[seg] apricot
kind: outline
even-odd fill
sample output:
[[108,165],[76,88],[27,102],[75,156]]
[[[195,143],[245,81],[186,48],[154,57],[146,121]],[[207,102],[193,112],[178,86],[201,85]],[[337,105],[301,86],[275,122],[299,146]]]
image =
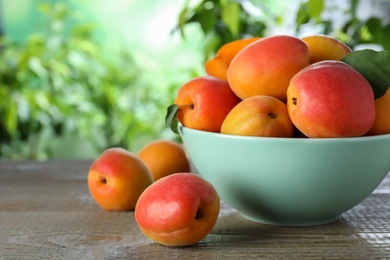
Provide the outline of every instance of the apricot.
[[352,137],[364,135],[373,125],[375,118],[375,107],[373,90],[369,83],[362,75],[349,65],[340,61],[320,61],[309,66],[302,70],[293,77],[287,91],[287,104],[288,112],[293,123],[303,134],[309,137],[315,137],[319,138],[328,137]]
[[376,99],[375,100],[375,105],[376,117],[373,125],[366,135],[375,135],[386,134],[390,133],[390,87],[385,93],[384,95]]
[[225,44],[220,47],[217,51],[215,56],[205,62],[205,70],[208,75],[217,77],[223,80],[227,81],[227,70],[231,62],[238,52],[240,52],[243,48],[257,40],[262,39],[259,37],[251,37],[249,38],[241,39],[232,41]]
[[232,109],[223,122],[221,129],[221,133],[249,136],[278,137],[293,137],[294,127],[288,114],[287,107],[285,103],[274,97],[262,95],[250,97],[242,101]]
[[240,102],[240,100],[234,93],[227,82],[213,76],[200,76],[190,80],[183,84],[179,90],[174,103],[178,106],[179,110],[177,117],[180,123],[184,126],[195,129],[213,132],[220,132],[221,125],[226,116],[234,106]]
[[320,61],[325,60],[341,60],[344,56],[352,51],[351,48],[339,40],[331,36],[318,34],[319,35],[312,35],[301,38],[307,45],[309,49],[310,64]]
[[145,145],[138,153],[138,157],[144,162],[151,172],[153,176],[154,181],[171,174],[179,172],[190,172],[190,164],[184,149],[181,144],[174,141],[161,139],[153,141]]
[[228,83],[235,94],[242,99],[257,95],[266,95],[275,97],[286,102],[286,91],[292,77],[300,70],[309,65],[309,51],[307,45],[300,39],[296,37],[284,35],[277,35],[263,38],[249,45],[240,51],[231,62],[227,72]]
[[95,202],[103,209],[109,211],[123,211],[134,210],[137,200],[146,188],[153,183],[153,176],[147,167],[138,156],[120,147],[115,147],[104,150],[102,153],[91,165],[88,175],[88,185],[90,193]]
[[170,246],[187,246],[195,244],[205,238],[214,227],[217,221],[220,210],[220,199],[216,190],[213,185],[198,175],[189,173],[176,173],[160,179],[148,187],[141,195],[135,209],[134,215],[137,223],[142,233],[151,240],[163,245]]

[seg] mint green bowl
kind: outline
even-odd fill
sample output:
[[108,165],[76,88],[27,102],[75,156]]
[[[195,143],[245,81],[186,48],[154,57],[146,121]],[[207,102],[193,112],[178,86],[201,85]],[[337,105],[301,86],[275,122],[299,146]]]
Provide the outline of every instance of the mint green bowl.
[[324,224],[334,221],[344,212],[352,208],[361,202],[374,191],[390,170],[390,134],[367,137],[318,139],[300,138],[276,138],[227,135],[190,129],[179,125],[179,132],[189,157],[199,175],[214,185],[222,200],[236,209],[244,218],[259,223],[286,226],[307,226]]

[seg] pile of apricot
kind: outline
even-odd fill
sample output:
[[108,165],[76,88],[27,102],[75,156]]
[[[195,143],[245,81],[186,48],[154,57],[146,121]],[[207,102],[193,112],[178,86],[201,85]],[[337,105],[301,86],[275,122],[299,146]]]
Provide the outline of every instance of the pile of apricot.
[[375,99],[373,89],[368,80],[354,68],[342,60],[347,55],[353,52],[351,48],[336,38],[325,35],[313,35],[301,38],[287,35],[274,35],[262,38],[256,37],[232,41],[221,46],[213,57],[205,62],[205,75],[194,78],[183,84],[176,95],[177,118],[183,126],[200,130],[238,135],[272,137],[298,137],[321,138],[355,137],[367,135],[376,135],[390,133],[390,91]]

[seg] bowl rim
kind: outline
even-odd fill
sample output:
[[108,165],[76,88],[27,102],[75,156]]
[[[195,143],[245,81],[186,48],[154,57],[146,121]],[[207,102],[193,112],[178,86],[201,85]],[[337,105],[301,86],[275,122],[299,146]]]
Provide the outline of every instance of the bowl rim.
[[250,136],[227,134],[196,129],[187,127],[179,123],[178,128],[180,136],[183,137],[183,131],[187,131],[196,133],[201,135],[214,136],[218,138],[252,141],[265,141],[284,142],[288,141],[289,142],[347,142],[368,141],[379,140],[390,139],[390,133],[386,134],[366,136],[348,137],[343,137],[335,138],[337,137],[327,138],[319,138],[297,137],[272,137]]

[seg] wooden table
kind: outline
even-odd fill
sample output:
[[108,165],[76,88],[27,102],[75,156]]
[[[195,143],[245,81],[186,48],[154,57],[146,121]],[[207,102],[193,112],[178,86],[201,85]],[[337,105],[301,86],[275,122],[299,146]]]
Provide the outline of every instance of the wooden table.
[[212,232],[202,241],[192,247],[168,247],[157,244],[149,240],[140,232],[134,218],[134,212],[106,212],[99,208],[90,197],[86,179],[91,161],[50,161],[46,162],[0,161],[0,259],[158,259],[306,259],[390,259],[390,173],[375,192],[359,205],[342,215],[339,220],[327,225],[308,227],[285,227],[271,226],[253,223],[242,218],[234,209],[223,203],[218,221]]

